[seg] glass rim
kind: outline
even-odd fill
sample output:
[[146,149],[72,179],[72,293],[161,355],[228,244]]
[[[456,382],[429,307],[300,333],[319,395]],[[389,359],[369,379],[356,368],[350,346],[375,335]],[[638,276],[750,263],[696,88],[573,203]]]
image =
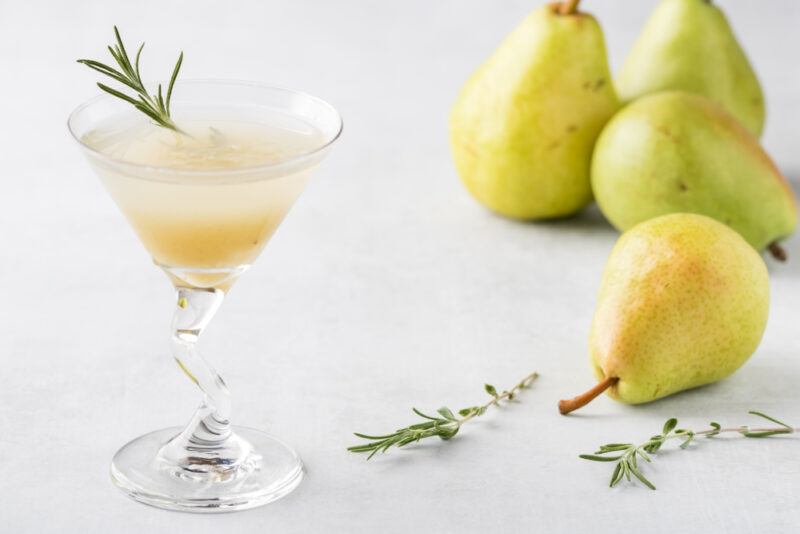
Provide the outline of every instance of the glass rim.
[[337,109],[325,100],[302,91],[286,87],[247,80],[227,79],[214,79],[194,78],[190,79],[178,80],[176,84],[204,84],[242,86],[281,92],[311,100],[327,108],[334,113],[337,123],[335,133],[331,136],[326,136],[324,142],[312,149],[276,162],[231,168],[211,169],[180,169],[172,167],[150,165],[129,161],[108,155],[84,142],[75,130],[74,123],[78,115],[89,107],[101,101],[115,99],[112,95],[104,93],[95,96],[77,106],[70,114],[67,119],[67,127],[74,140],[87,152],[100,159],[115,165],[135,169],[140,171],[180,176],[226,176],[246,174],[262,171],[292,166],[306,159],[310,159],[326,150],[341,136],[343,129],[343,120]]

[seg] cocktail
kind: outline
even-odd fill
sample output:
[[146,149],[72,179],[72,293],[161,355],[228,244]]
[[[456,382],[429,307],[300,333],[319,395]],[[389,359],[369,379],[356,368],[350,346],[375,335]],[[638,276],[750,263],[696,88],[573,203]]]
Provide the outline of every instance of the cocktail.
[[303,478],[302,463],[294,451],[284,443],[260,431],[230,425],[231,401],[224,381],[196,350],[197,340],[217,310],[226,293],[260,253],[305,186],[309,176],[341,133],[342,120],[334,108],[321,100],[299,92],[244,82],[218,81],[191,81],[175,83],[175,94],[167,96],[176,128],[160,126],[121,99],[105,94],[82,105],[71,114],[68,125],[98,176],[153,258],[173,282],[177,293],[172,329],[172,354],[183,371],[203,392],[203,401],[186,428],[167,428],[136,438],[116,453],[110,469],[114,483],[135,500],[163,508],[209,512],[244,509],[268,503],[292,491]]

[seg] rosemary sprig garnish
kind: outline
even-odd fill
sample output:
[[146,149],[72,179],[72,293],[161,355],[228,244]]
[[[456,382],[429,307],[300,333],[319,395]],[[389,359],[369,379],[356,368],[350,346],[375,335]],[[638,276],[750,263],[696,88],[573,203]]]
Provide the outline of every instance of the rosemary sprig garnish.
[[359,453],[369,453],[368,460],[379,452],[384,453],[393,446],[400,447],[436,436],[443,440],[449,440],[457,434],[462,425],[474,418],[482,415],[492,406],[496,405],[503,400],[513,400],[521,390],[528,388],[539,375],[534,372],[526,377],[509,390],[498,392],[496,388],[488,383],[484,385],[485,392],[492,396],[491,400],[482,405],[464,408],[458,411],[459,418],[448,407],[443,407],[436,410],[440,417],[428,415],[415,408],[411,410],[426,421],[402,428],[390,434],[377,436],[358,433],[354,434],[370,442],[349,447],[349,451]]
[[133,97],[99,82],[97,84],[100,89],[131,104],[149,117],[160,126],[179,132],[182,132],[171,119],[170,110],[171,95],[183,60],[183,52],[181,52],[175,66],[164,98],[161,83],[155,95],[150,95],[142,81],[139,66],[140,57],[144,46],[144,42],[139,46],[133,64],[131,61],[124,46],[118,28],[114,26],[116,44],[108,46],[109,51],[118,65],[119,70],[95,60],[81,59],[77,61],[111,78],[135,91],[138,98]]
[[613,443],[602,445],[595,454],[581,454],[580,458],[592,461],[605,462],[612,462],[616,464],[610,480],[610,487],[614,487],[624,478],[630,482],[633,476],[646,486],[653,490],[657,488],[642,474],[637,458],[651,463],[651,454],[657,453],[667,440],[674,439],[681,439],[680,449],[685,449],[697,437],[711,438],[722,433],[736,432],[747,438],[762,438],[784,434],[789,434],[800,431],[772,417],[757,411],[750,411],[749,413],[780,425],[779,427],[751,429],[747,426],[728,428],[722,428],[719,423],[713,422],[709,423],[710,429],[699,431],[676,428],[678,423],[677,419],[671,418],[665,423],[661,434],[653,436],[647,441],[639,445],[628,443]]

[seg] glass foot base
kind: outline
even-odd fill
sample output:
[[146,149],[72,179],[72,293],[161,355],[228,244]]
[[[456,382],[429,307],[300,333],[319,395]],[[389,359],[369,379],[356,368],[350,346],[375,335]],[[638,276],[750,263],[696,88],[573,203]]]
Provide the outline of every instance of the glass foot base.
[[134,500],[160,508],[190,512],[217,513],[248,509],[266,504],[285,496],[296,488],[303,478],[303,468],[301,460],[293,450],[281,441],[257,430],[241,427],[233,427],[234,434],[251,445],[252,449],[247,460],[239,471],[232,474],[228,469],[222,477],[213,473],[200,473],[195,477],[180,476],[172,466],[165,465],[158,458],[159,450],[182,431],[182,427],[172,427],[147,434],[131,441],[116,453],[111,464],[111,475],[113,483]]

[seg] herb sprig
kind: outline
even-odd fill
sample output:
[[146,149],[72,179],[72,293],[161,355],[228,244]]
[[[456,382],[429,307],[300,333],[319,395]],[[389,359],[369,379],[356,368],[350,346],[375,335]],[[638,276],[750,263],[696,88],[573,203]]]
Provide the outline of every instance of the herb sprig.
[[779,427],[751,429],[747,426],[728,428],[722,428],[720,424],[715,422],[709,423],[710,429],[699,431],[677,428],[678,421],[674,418],[667,420],[663,427],[661,434],[653,436],[647,441],[639,445],[628,443],[612,443],[601,446],[598,451],[593,454],[581,454],[580,458],[592,461],[603,462],[612,462],[616,464],[611,477],[609,486],[614,487],[624,478],[630,482],[633,476],[650,489],[655,490],[656,486],[642,474],[638,458],[651,463],[651,454],[657,453],[666,442],[671,439],[681,439],[680,449],[685,449],[697,437],[711,438],[722,433],[736,432],[747,438],[763,438],[777,435],[788,434],[800,431],[772,417],[758,411],[750,411],[749,413],[780,425]]
[[142,82],[139,66],[140,57],[145,43],[140,44],[132,64],[118,30],[114,25],[116,43],[107,47],[119,67],[119,70],[95,60],[81,59],[77,61],[109,77],[135,91],[138,99],[99,82],[97,84],[100,89],[131,104],[150,118],[160,126],[176,131],[181,132],[172,119],[170,112],[170,103],[174,85],[178,75],[183,59],[183,51],[179,56],[168,85],[165,98],[160,83],[155,95],[150,94]]
[[442,407],[437,410],[439,417],[428,415],[415,408],[411,410],[425,421],[402,428],[390,434],[384,435],[371,435],[359,433],[354,433],[358,437],[369,441],[367,443],[349,447],[349,451],[357,453],[369,453],[368,460],[379,452],[384,453],[392,447],[400,447],[432,437],[438,437],[443,440],[448,440],[454,437],[464,424],[476,417],[482,416],[491,406],[495,406],[504,400],[512,400],[518,395],[520,391],[529,387],[539,374],[534,372],[526,377],[509,390],[498,392],[496,388],[488,383],[484,385],[485,392],[492,396],[491,400],[482,405],[468,407],[459,410],[457,417],[448,407]]

